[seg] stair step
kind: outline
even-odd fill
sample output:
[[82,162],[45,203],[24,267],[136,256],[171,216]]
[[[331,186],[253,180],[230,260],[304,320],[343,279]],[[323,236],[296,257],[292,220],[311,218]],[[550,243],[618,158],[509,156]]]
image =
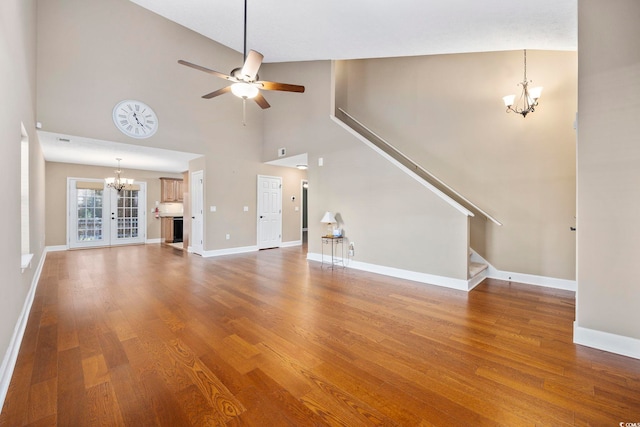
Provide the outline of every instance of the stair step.
[[488,268],[488,265],[483,263],[470,262],[469,265],[469,278],[472,278],[476,276]]

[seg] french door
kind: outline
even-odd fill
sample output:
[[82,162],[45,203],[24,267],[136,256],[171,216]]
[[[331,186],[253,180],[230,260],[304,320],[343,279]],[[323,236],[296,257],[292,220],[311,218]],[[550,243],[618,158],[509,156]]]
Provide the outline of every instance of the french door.
[[69,217],[68,232],[68,240],[69,248],[95,247],[128,244],[140,244],[146,241],[146,183],[135,183],[128,188],[118,192],[106,186],[103,180],[82,179],[68,178],[68,185]]

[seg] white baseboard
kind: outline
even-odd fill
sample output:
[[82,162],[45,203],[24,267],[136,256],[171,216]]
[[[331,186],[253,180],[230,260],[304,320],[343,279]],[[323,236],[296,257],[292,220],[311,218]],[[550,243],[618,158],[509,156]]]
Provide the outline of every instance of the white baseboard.
[[156,238],[152,239],[146,239],[145,244],[158,244],[162,243],[162,238]]
[[302,240],[296,240],[298,241],[294,241],[282,242],[280,247],[284,248],[286,247],[290,247],[301,246],[302,244]]
[[56,246],[46,246],[45,249],[45,253],[49,252],[64,251],[68,250],[68,247],[65,245],[58,245]]
[[[410,280],[422,283],[445,287],[465,291],[469,291],[469,281],[462,279],[458,279],[442,276],[434,275],[396,268],[367,263],[350,260],[347,265],[350,268],[398,278]],[[307,253],[307,259],[313,261],[322,262],[322,254],[312,253]],[[326,255],[325,260],[326,263]]]
[[244,247],[229,248],[216,250],[203,251],[202,256],[204,258],[210,257],[214,257],[228,255],[245,253],[258,251],[258,246],[248,246]]
[[640,359],[640,340],[633,338],[581,327],[574,321],[574,331],[573,342],[577,344],[637,359]]
[[14,328],[14,332],[12,336],[8,347],[0,366],[0,408],[4,405],[4,401],[6,397],[13,373],[31,309],[34,299],[39,279],[41,275],[46,255],[49,250],[47,246],[43,252],[37,267],[35,271],[29,291],[24,302],[22,310]]
[[577,282],[574,280],[569,280],[529,274],[504,271],[499,270],[487,261],[471,248],[472,253],[471,258],[472,261],[487,264],[488,266],[486,277],[500,280],[509,281],[557,289],[573,291],[577,291]]

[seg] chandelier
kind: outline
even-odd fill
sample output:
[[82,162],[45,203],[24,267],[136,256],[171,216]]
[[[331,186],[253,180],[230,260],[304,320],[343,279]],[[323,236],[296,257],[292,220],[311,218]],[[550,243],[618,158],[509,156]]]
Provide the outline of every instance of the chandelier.
[[511,111],[520,114],[524,117],[528,114],[534,112],[537,105],[538,107],[538,100],[541,94],[543,88],[542,86],[529,88],[528,85],[533,81],[527,80],[526,67],[527,64],[526,59],[526,48],[524,51],[524,78],[522,82],[518,83],[518,85],[522,86],[522,92],[517,104],[515,104],[516,95],[509,95],[502,98],[505,104],[507,114]]
[[133,179],[122,178],[121,175],[120,161],[123,160],[120,158],[116,158],[118,164],[118,168],[114,172],[116,173],[116,177],[109,177],[104,179],[108,187],[115,189],[118,192],[120,192],[127,187],[133,184]]

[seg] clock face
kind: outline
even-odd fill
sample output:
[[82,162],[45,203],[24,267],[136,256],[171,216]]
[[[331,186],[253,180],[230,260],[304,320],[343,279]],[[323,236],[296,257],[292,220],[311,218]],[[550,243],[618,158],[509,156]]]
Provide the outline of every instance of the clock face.
[[151,136],[157,131],[158,125],[158,119],[154,112],[149,106],[142,102],[134,100],[125,100],[117,103],[113,110],[113,119],[117,128],[126,135],[135,138],[147,138]]

